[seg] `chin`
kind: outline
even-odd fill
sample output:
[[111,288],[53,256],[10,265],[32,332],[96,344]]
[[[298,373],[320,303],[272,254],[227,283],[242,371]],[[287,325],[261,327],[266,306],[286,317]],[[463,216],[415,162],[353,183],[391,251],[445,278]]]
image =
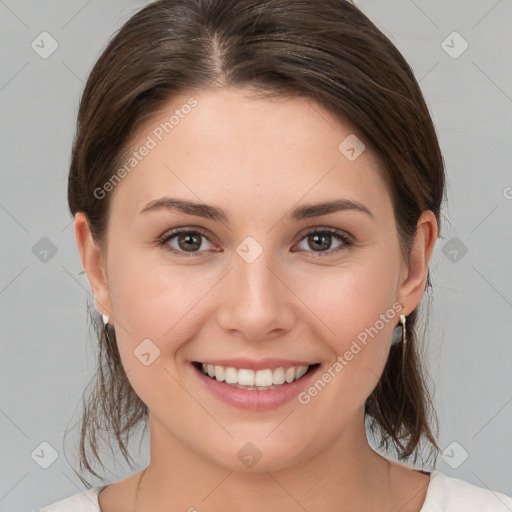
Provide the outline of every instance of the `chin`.
[[[269,429],[265,429],[265,433],[258,436],[244,436],[243,440],[239,437],[232,438],[227,442],[225,441],[216,445],[218,449],[213,454],[210,446],[203,453],[215,464],[236,472],[251,473],[261,473],[272,472],[294,466],[304,460],[304,455],[296,449],[302,444],[294,441],[292,436],[282,440],[276,432],[268,436]],[[274,439],[269,438],[275,435]]]

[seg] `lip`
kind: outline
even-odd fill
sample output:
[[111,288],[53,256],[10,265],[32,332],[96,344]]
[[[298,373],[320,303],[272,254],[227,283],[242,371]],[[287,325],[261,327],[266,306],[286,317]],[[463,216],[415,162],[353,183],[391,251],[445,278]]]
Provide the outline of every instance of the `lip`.
[[215,366],[229,367],[233,367],[237,369],[251,369],[256,371],[258,370],[269,369],[273,370],[280,367],[286,368],[304,366],[310,366],[317,363],[311,362],[303,362],[295,360],[289,360],[274,358],[268,358],[257,361],[245,358],[237,358],[235,359],[221,359],[200,361],[201,363],[208,364]]
[[[193,373],[205,387],[209,394],[229,405],[243,410],[262,411],[274,409],[282,406],[298,396],[301,391],[308,386],[322,366],[318,363],[305,374],[302,378],[289,384],[284,384],[280,387],[270,390],[246,390],[237,388],[211,378],[203,373],[198,367],[191,363],[190,365]],[[265,364],[268,364],[269,360],[265,360]],[[231,364],[235,360],[230,360]],[[269,368],[269,366],[264,366],[264,368]],[[285,363],[289,364],[290,360]]]

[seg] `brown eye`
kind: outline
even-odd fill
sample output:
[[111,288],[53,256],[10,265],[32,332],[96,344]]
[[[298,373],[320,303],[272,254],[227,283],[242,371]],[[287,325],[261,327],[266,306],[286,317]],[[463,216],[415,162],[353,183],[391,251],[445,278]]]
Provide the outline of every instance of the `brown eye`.
[[[304,236],[301,242],[305,241],[307,245],[306,250],[308,252],[312,252],[319,256],[330,255],[337,253],[351,246],[351,242],[347,236],[336,230],[323,230],[319,230],[311,231]],[[334,250],[330,250],[334,238],[340,243]]]
[[[205,233],[199,230],[183,229],[176,230],[164,236],[160,243],[168,250],[171,252],[183,254],[190,253],[190,254],[203,253],[199,249],[204,245],[202,241],[206,240],[210,243]],[[171,246],[171,241],[175,243]]]

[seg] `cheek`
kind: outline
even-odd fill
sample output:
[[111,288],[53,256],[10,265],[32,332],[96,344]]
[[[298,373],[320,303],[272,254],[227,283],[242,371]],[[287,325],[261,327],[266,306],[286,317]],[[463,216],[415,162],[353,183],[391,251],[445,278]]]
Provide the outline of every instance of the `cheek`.
[[[299,294],[310,310],[316,314],[323,328],[322,332],[328,333],[328,338],[335,341],[336,348],[343,351],[349,343],[377,323],[378,330],[383,332],[384,337],[391,336],[391,332],[394,326],[398,321],[398,313],[393,309],[396,299],[398,276],[398,268],[378,262],[371,263],[366,262],[341,268],[332,267],[324,270],[322,273],[316,272],[314,276],[301,286]],[[381,315],[386,315],[383,322]]]
[[302,290],[303,296],[309,298],[308,306],[321,318],[320,327],[324,343],[329,345],[333,365],[323,378],[332,379],[333,385],[329,385],[332,401],[343,400],[347,408],[345,412],[338,412],[342,416],[349,410],[359,407],[369,395],[377,383],[387,361],[393,329],[398,322],[400,306],[396,302],[396,284],[398,280],[398,267],[391,263],[387,265],[381,260],[380,264],[376,261],[350,265],[346,268],[330,269],[325,276],[316,276],[315,282]]
[[[141,362],[134,358],[134,352],[142,350],[144,340],[150,340],[161,352],[171,356],[189,339],[199,330],[203,321],[207,320],[205,310],[208,305],[208,294],[216,285],[220,277],[217,273],[209,271],[203,265],[172,265],[156,250],[138,252],[123,246],[119,239],[109,255],[111,259],[109,277],[111,283],[110,290],[116,324],[116,334],[121,357],[127,372],[134,364],[137,369]],[[130,254],[130,257],[121,257],[122,254]],[[165,359],[155,359],[155,364]],[[145,342],[151,350],[151,343]]]
[[136,254],[130,257],[120,258],[122,245],[118,245],[112,253],[112,263],[109,278],[111,282],[111,294],[114,313],[116,338],[121,360],[129,382],[142,401],[151,408],[160,403],[181,403],[180,388],[175,382],[176,370],[170,360],[191,335],[190,326],[201,310],[201,299],[205,294],[208,283],[196,278],[191,280],[186,276],[193,276],[192,272],[185,273],[177,267],[164,266],[161,262],[151,262],[151,257]]
[[[310,298],[308,305],[320,318],[322,322],[316,321],[322,335],[322,341],[329,346],[331,355],[325,370],[319,377],[323,382],[328,382],[323,400],[318,400],[317,407],[334,403],[343,403],[343,407],[331,412],[333,421],[345,422],[349,414],[362,405],[377,384],[387,361],[393,329],[398,322],[401,306],[396,303],[395,289],[397,276],[393,274],[393,269],[376,265],[361,267],[358,271],[353,267],[345,272],[339,270],[337,276],[332,273],[324,279],[316,280],[315,284],[303,289],[304,295]],[[316,395],[316,389],[310,389],[312,397]],[[318,385],[317,389],[322,389],[324,385]]]

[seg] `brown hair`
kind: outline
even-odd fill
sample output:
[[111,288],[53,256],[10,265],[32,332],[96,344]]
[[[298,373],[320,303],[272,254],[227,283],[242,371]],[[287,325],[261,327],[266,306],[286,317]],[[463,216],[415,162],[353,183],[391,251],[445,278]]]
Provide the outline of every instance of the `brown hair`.
[[[106,229],[109,212],[109,195],[100,200],[93,192],[108,181],[118,167],[138,127],[178,93],[231,86],[249,87],[266,94],[310,97],[351,126],[379,159],[392,197],[397,228],[403,254],[407,259],[420,213],[432,209],[440,226],[440,209],[444,195],[444,165],[435,130],[426,104],[410,67],[390,40],[357,8],[346,0],[160,0],[150,4],[131,17],[111,40],[91,72],[81,99],[69,175],[68,196],[70,213],[85,212],[95,241],[106,252]],[[431,425],[437,420],[427,388],[415,337],[416,309],[407,318],[407,348],[404,355],[402,344],[392,345],[382,376],[364,405],[372,432],[381,432],[381,446],[396,448],[398,458],[417,457],[422,441],[426,439],[432,449],[439,451]],[[103,465],[97,451],[99,433],[104,430],[114,436],[126,460],[130,464],[126,444],[133,429],[144,420],[147,427],[148,410],[130,385],[121,363],[113,326],[103,329],[99,315],[91,315],[99,340],[98,365],[92,390],[83,402],[80,439],[80,467],[99,477],[89,464],[85,445],[88,440],[95,458]],[[406,368],[402,373],[402,357]]]

